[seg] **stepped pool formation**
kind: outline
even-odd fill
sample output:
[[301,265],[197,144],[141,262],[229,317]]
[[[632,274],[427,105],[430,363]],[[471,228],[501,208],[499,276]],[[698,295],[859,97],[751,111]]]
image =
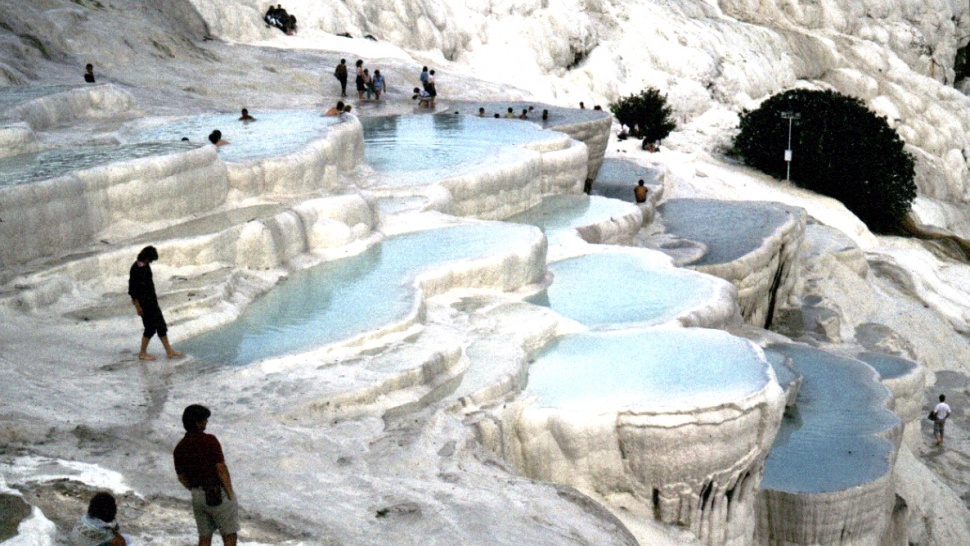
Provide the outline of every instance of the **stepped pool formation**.
[[[544,254],[541,237],[533,229],[511,225],[472,224],[465,226],[428,230],[391,237],[354,256],[330,262],[295,274],[250,306],[238,320],[188,341],[183,347],[190,354],[204,361],[221,364],[244,365],[259,360],[317,348],[382,329],[407,319],[415,320],[422,304],[419,285],[433,294],[436,271],[454,265],[445,275],[459,275],[466,262],[499,258],[507,269],[498,273],[500,288],[513,289],[537,280]],[[489,274],[466,275],[468,288],[487,284]]]
[[[841,204],[755,173],[728,154],[740,113],[781,89],[801,86],[847,90],[889,119],[916,160],[919,191],[912,218],[962,234],[967,104],[951,65],[970,23],[970,7],[915,0],[861,17],[842,7],[788,11],[767,4],[672,2],[495,6],[417,1],[407,9],[375,0],[364,11],[342,3],[299,2],[300,32],[289,36],[264,27],[261,10],[238,0],[51,1],[0,8],[0,361],[0,507],[0,542],[59,545],[94,491],[111,491],[119,500],[121,522],[135,543],[160,546],[197,540],[187,518],[186,494],[169,464],[186,405],[208,405],[246,516],[239,541],[249,544],[629,546],[928,545],[970,544],[970,515],[959,495],[965,416],[955,414],[946,450],[929,451],[920,435],[929,366],[941,390],[959,384],[953,370],[970,362],[963,256],[943,243],[873,235]],[[160,250],[153,276],[175,348],[189,356],[151,361],[137,359],[141,327],[127,290],[131,261],[149,243]],[[647,86],[659,86],[678,125],[656,152],[645,152],[606,108]],[[390,84],[380,101],[347,97],[354,113],[322,117],[340,90],[329,71],[342,57],[381,69]],[[421,65],[438,60],[438,108],[418,107],[409,95]],[[79,66],[94,61],[99,83],[81,86]],[[650,188],[646,203],[632,202],[639,178]],[[230,145],[213,147],[206,138],[216,128]],[[245,105],[257,121],[243,123],[233,111]]]

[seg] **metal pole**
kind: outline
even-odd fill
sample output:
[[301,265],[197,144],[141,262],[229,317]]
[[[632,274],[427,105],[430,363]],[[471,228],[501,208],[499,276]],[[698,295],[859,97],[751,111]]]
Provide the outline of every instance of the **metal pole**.
[[789,152],[789,158],[787,162],[786,173],[786,181],[790,181],[790,168],[791,162],[790,157],[791,145],[792,131],[793,119],[793,115],[788,117],[789,122],[788,141],[787,149]]

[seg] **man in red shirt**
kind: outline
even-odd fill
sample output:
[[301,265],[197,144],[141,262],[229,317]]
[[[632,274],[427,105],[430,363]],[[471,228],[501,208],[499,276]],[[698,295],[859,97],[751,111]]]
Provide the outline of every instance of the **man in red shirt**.
[[211,413],[209,409],[201,405],[193,404],[184,409],[182,420],[186,433],[174,450],[174,463],[179,482],[191,491],[193,512],[198,528],[199,546],[211,546],[213,532],[219,530],[225,546],[236,546],[238,529],[238,507],[220,443],[215,436],[204,432]]

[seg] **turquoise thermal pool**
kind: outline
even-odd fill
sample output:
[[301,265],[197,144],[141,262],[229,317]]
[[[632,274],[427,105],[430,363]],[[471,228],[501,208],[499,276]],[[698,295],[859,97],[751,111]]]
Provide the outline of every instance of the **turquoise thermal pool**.
[[536,396],[538,406],[583,412],[613,411],[624,408],[664,410],[714,406],[729,403],[762,390],[771,379],[768,364],[757,350],[747,341],[722,331],[693,328],[662,328],[638,331],[582,333],[561,338],[546,347],[530,367],[527,392]]
[[630,253],[611,252],[586,255],[549,264],[549,269],[554,275],[553,283],[543,292],[529,299],[531,303],[547,306],[559,314],[592,328],[642,326],[663,323],[718,297],[719,292],[712,278],[680,269],[652,266],[643,258]]
[[358,255],[326,263],[294,274],[254,303],[236,321],[188,340],[183,346],[189,354],[210,363],[243,365],[264,359],[307,350],[346,340],[404,319],[415,309],[417,291],[414,285],[416,275],[451,262],[475,260],[498,254],[507,254],[522,245],[534,243],[541,236],[534,229],[514,225],[494,223],[469,225],[417,232],[391,237]]
[[723,201],[703,199],[671,199],[659,206],[657,212],[662,218],[665,230],[669,234],[707,245],[708,251],[704,256],[686,265],[707,265],[729,263],[761,247],[764,240],[775,232],[777,228],[790,218],[791,213],[785,205],[778,203],[759,202]]
[[126,128],[122,133],[125,139],[135,142],[158,141],[179,141],[186,136],[193,144],[209,144],[208,136],[215,129],[221,130],[222,138],[231,144],[219,148],[220,157],[226,161],[237,162],[257,160],[296,152],[311,142],[324,136],[332,125],[340,121],[340,117],[326,117],[315,111],[251,111],[250,115],[257,119],[253,122],[238,121],[239,113],[189,117],[161,122],[155,121],[150,125],[139,125]]
[[417,173],[427,173],[431,178],[424,181],[431,182],[453,175],[450,170],[493,160],[502,149],[550,138],[550,133],[527,121],[502,119],[490,119],[464,115],[440,114],[424,115],[372,117],[360,119],[363,126],[367,164],[379,173],[409,173],[407,178],[414,179]]
[[892,429],[900,425],[899,419],[884,405],[891,394],[876,378],[872,368],[857,360],[841,357],[805,346],[787,345],[771,345],[769,350],[791,357],[793,366],[803,377],[796,408],[784,417],[781,427],[766,462],[762,488],[795,493],[820,493],[840,491],[876,480],[891,470],[894,447],[888,437]]
[[540,228],[548,236],[550,244],[555,244],[564,236],[568,236],[573,229],[607,221],[615,217],[625,216],[636,210],[630,204],[618,200],[595,196],[577,195],[555,195],[545,197],[540,204],[508,219],[509,222],[533,225]]
[[55,149],[3,158],[0,158],[0,187],[21,185],[58,177],[108,164],[191,150],[197,146],[182,142],[170,142],[168,143],[152,143],[112,146]]

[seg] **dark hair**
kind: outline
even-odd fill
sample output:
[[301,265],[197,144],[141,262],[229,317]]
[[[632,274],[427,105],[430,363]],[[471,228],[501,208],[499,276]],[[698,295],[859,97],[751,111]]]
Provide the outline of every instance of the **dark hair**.
[[85,67],[88,70],[92,70],[93,68],[93,64],[88,63]]
[[355,64],[358,67],[363,65],[363,60],[358,59]]
[[105,522],[111,522],[115,520],[117,513],[117,506],[114,497],[108,493],[102,492],[94,495],[90,501],[87,512],[87,515]]
[[220,139],[221,141],[222,134],[220,130],[213,130],[210,134],[208,138],[209,140],[212,144],[217,144]]
[[428,67],[427,66],[423,66],[422,69],[422,71],[427,71],[428,69]]
[[643,184],[644,186],[644,181],[645,180],[641,179],[638,181],[638,185],[642,186]]
[[342,111],[344,109],[345,105],[342,101],[338,101],[336,104],[336,107],[337,109]]
[[204,406],[197,404],[193,404],[186,407],[182,416],[182,422],[184,429],[188,432],[197,432],[198,428],[197,425],[203,421],[206,421],[211,415],[211,411]]
[[241,113],[244,115],[248,114],[248,109],[244,108],[242,108]]
[[485,109],[484,107],[480,107],[478,111],[481,113],[482,113],[486,110]]
[[939,396],[939,400],[940,402],[944,402],[946,398],[944,394],[940,394]]
[[181,141],[189,141],[189,138],[187,137],[183,137],[182,136]]
[[377,68],[374,72],[375,75],[379,75],[380,74],[380,70],[378,69]]
[[513,113],[513,107],[508,107],[507,111],[510,113]]
[[421,90],[417,87],[416,86],[413,90],[414,93],[419,93],[420,91]]
[[346,59],[342,58],[340,61],[340,64],[344,64],[346,63]]
[[432,75],[436,74],[435,73],[435,70],[430,70],[429,74],[430,73]]
[[498,118],[500,117],[499,113],[495,113],[494,116],[494,118]]
[[139,253],[136,260],[143,262],[149,262],[157,260],[159,256],[157,251],[154,246],[145,246]]

